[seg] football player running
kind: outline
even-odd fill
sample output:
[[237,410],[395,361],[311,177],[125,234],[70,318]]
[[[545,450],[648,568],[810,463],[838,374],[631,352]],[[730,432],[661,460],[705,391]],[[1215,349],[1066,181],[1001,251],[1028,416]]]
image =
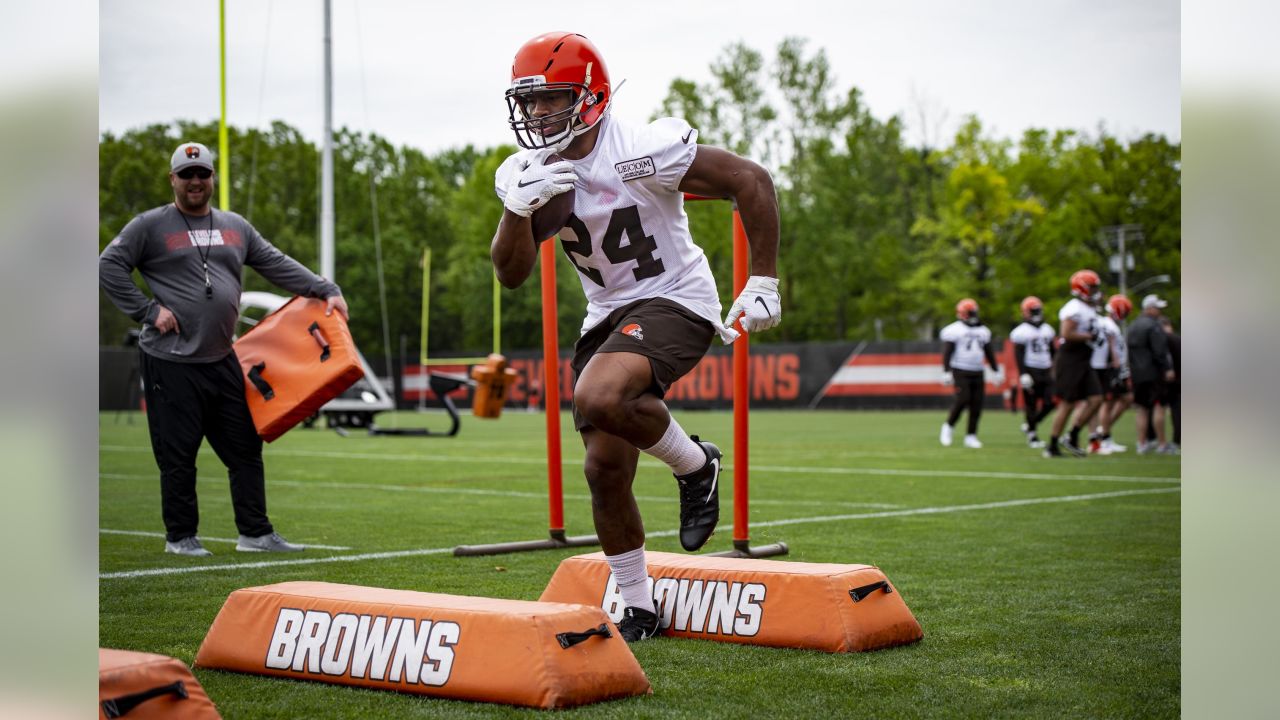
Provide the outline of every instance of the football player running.
[[[680,488],[680,543],[688,552],[702,548],[719,521],[718,484],[722,454],[715,445],[686,434],[662,401],[669,387],[698,363],[717,334],[727,344],[738,337],[735,320],[746,333],[775,327],[781,318],[776,262],[780,218],[772,178],[762,166],[724,150],[697,144],[697,130],[681,119],[664,118],[642,125],[610,115],[614,88],[600,52],[582,35],[555,31],[531,39],[516,52],[507,97],[510,125],[521,148],[496,171],[495,189],[505,208],[491,246],[491,258],[501,284],[515,289],[529,277],[538,256],[530,216],[558,194],[575,189],[574,208],[559,235],[563,251],[578,272],[589,305],[572,363],[575,379],[572,415],[585,447],[585,468],[597,534],[626,606],[617,628],[628,643],[654,636],[659,628],[645,561],[645,532],[632,487],[640,451],[669,465]],[[750,244],[751,276],[723,321],[716,287],[706,256],[690,237],[683,193],[734,200]]]
[[1000,373],[991,343],[991,331],[980,322],[978,302],[967,297],[956,304],[957,320],[941,330],[940,337],[944,342],[943,365],[943,383],[955,385],[955,399],[947,419],[941,427],[939,439],[942,446],[951,446],[953,439],[953,429],[963,410],[968,409],[967,433],[963,441],[965,448],[978,449],[983,447],[977,436],[985,392],[983,369],[984,357],[995,373]]
[[1042,301],[1037,297],[1028,295],[1021,303],[1023,322],[1013,329],[1010,335],[1024,400],[1025,420],[1021,427],[1030,448],[1043,448],[1044,444],[1037,434],[1037,426],[1053,409],[1053,387],[1051,371],[1055,349],[1056,331],[1044,322]]
[[[1059,311],[1060,333],[1063,343],[1055,358],[1054,365],[1055,394],[1062,400],[1054,420],[1049,445],[1044,451],[1044,457],[1062,457],[1062,448],[1077,456],[1085,456],[1085,450],[1080,447],[1079,436],[1083,427],[1095,413],[1102,400],[1102,389],[1097,375],[1090,366],[1093,344],[1100,331],[1095,306],[1101,300],[1100,279],[1094,271],[1083,268],[1070,277],[1071,298]],[[1063,441],[1061,437],[1073,408],[1079,402],[1081,406],[1071,429],[1069,438]]]

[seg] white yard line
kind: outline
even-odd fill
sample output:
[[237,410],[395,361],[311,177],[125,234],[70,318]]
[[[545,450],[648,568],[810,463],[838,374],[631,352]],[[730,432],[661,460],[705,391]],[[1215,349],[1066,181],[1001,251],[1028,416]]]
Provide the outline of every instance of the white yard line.
[[[1023,499],[964,505],[942,506],[867,513],[796,518],[752,523],[752,527],[763,527],[857,520],[995,509],[1053,503],[1079,502],[1120,497],[1181,492],[1179,487],[1165,487],[1052,497]],[[157,568],[99,574],[101,580],[173,575],[212,571],[231,570],[387,559],[452,553],[452,547],[447,547],[337,556],[215,565],[203,565]],[[648,532],[646,537],[670,537],[678,534],[678,530]]]
[[[1089,474],[1021,473],[990,471],[969,471],[880,468],[754,465],[750,468],[754,472],[789,474],[854,475],[1015,479],[1032,480],[1058,480],[1161,484],[1180,483],[1180,478],[1172,477],[1134,476]],[[425,455],[385,453],[359,453],[295,450],[270,450],[268,456],[283,456],[382,461],[525,465],[546,467],[546,458],[479,456]],[[100,451],[152,453],[151,447],[102,445]],[[643,460],[639,463],[642,468],[663,468],[659,462]],[[581,459],[563,460],[562,465],[569,467],[581,467]],[[1066,457],[1058,464],[1067,465],[1084,461]],[[723,465],[723,472],[730,472],[732,465]]]
[[[161,538],[167,537],[165,533],[157,532],[127,530],[99,528],[99,534],[106,534]],[[353,549],[351,547],[326,545],[307,543],[301,543],[309,548],[344,551]],[[198,538],[203,542],[228,543],[235,544],[239,539],[210,537],[199,534]]]
[[[273,486],[292,487],[306,489],[348,489],[437,494],[453,494],[526,498],[541,500],[547,499],[547,492],[508,491],[477,488],[440,487],[408,485],[322,481],[304,481],[273,479],[267,482]],[[891,509],[903,507],[896,504],[846,501],[751,499],[750,505],[792,506],[803,505],[826,507],[836,506]],[[154,475],[102,473],[100,478],[112,480],[155,480]],[[660,503],[679,503],[679,497],[674,493],[669,496],[635,496],[638,501]],[[590,495],[569,493],[562,496],[569,500],[590,501]],[[216,478],[200,478],[201,482],[225,482]]]

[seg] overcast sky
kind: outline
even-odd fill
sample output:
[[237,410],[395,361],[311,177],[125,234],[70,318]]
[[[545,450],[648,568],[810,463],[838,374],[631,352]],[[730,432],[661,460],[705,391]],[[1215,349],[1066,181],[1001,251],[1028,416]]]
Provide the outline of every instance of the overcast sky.
[[[512,142],[503,98],[514,52],[526,39],[548,30],[569,30],[589,36],[603,53],[615,83],[627,79],[612,111],[643,120],[657,109],[673,78],[709,81],[709,67],[728,44],[740,41],[772,58],[779,42],[790,35],[809,39],[809,50],[825,49],[841,92],[856,84],[876,117],[903,116],[911,143],[946,141],[965,114],[977,114],[992,133],[1015,138],[1027,127],[1106,129],[1126,140],[1151,131],[1180,140],[1180,3],[1167,0],[904,1],[900,2],[715,0],[543,3],[473,0],[466,2],[382,0],[333,0],[334,125],[375,131],[393,141],[430,152],[468,144],[485,147]],[[100,130],[118,132],[150,123],[187,119],[206,121],[218,118],[218,3],[176,3],[169,0],[113,0],[100,4]],[[227,0],[228,122],[236,126],[260,126],[279,118],[316,140],[322,127],[323,0]]]

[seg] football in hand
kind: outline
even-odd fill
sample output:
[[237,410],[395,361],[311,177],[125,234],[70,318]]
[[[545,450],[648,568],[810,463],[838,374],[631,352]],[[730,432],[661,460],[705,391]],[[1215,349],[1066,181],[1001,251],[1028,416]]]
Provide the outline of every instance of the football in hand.
[[[540,243],[558,234],[561,229],[567,224],[569,217],[573,213],[576,192],[572,187],[569,190],[553,197],[547,204],[533,211],[531,218],[533,236],[536,243]],[[553,152],[546,157],[544,165],[560,161],[562,158]]]

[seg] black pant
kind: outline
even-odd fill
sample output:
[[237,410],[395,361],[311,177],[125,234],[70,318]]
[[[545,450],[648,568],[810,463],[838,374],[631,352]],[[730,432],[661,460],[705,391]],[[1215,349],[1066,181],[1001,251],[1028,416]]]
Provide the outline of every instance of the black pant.
[[955,386],[955,400],[947,420],[947,425],[954,426],[965,408],[969,408],[968,429],[968,434],[976,434],[985,395],[984,376],[981,371],[952,370],[952,374]]
[[160,359],[141,352],[141,371],[147,408],[147,416],[153,450],[161,475],[162,513],[168,540],[173,541],[196,535],[199,521],[196,488],[196,459],[203,438],[207,437],[211,446],[228,471],[235,521],[240,534],[256,537],[274,532],[267,515],[261,440],[257,433],[246,403],[243,374],[233,352],[221,361],[210,363],[179,363]]
[[1039,423],[1052,412],[1054,406],[1052,401],[1053,389],[1051,374],[1049,369],[1028,368],[1027,373],[1031,375],[1033,380],[1032,389],[1022,388],[1026,421],[1030,432],[1034,432]]
[[1181,421],[1180,382],[1167,385],[1166,394],[1167,405],[1170,411],[1173,428],[1173,442],[1180,446],[1181,444]]

